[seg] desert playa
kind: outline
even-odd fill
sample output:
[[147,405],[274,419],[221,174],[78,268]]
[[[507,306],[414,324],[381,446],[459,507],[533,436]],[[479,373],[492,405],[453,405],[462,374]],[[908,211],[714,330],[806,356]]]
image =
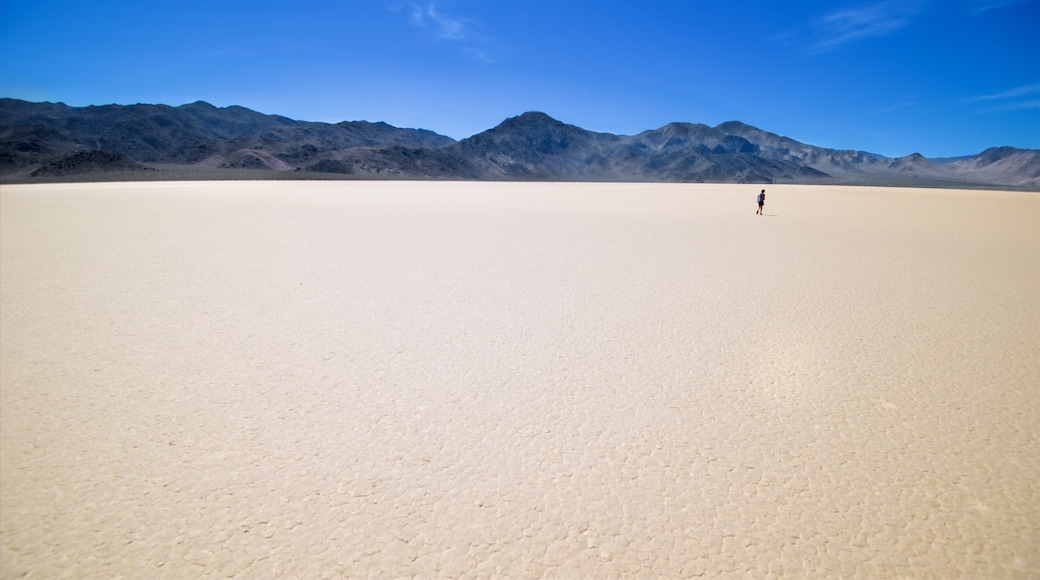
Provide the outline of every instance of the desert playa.
[[[0,200],[0,574],[4,578],[749,578],[1037,578],[1040,572],[1040,193],[806,186],[284,181],[2,186]],[[765,216],[756,215],[755,195],[766,188]]]

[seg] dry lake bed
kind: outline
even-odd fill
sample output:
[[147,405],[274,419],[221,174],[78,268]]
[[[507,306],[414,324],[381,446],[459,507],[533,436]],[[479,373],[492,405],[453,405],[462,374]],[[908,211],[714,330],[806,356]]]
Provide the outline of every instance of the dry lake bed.
[[41,578],[1038,578],[1040,570],[1040,193],[768,185],[765,216],[755,215],[758,185],[701,185],[285,181],[6,185],[0,188],[0,577]]

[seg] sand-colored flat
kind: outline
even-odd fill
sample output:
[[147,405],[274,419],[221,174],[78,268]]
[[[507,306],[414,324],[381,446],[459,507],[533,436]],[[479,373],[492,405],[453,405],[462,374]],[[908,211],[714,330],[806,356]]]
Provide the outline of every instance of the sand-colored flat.
[[758,185],[440,183],[340,181],[42,185],[0,187],[0,578],[376,577],[731,578],[1027,578],[1040,576],[1040,193],[766,185],[765,216],[755,215]]

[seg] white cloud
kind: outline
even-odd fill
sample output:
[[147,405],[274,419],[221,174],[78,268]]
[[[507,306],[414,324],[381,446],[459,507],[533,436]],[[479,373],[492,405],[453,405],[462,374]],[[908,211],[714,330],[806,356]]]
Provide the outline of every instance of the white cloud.
[[1036,83],[997,93],[976,96],[964,100],[964,102],[975,102],[990,101],[1012,99],[1030,95],[1040,93],[1040,83]]
[[1002,8],[1027,2],[1030,0],[965,0],[969,10],[976,15]]
[[919,102],[915,101],[908,101],[904,102],[898,103],[881,108],[880,112],[886,113],[906,108],[914,107],[920,104]]
[[976,114],[985,114],[1001,112],[1027,110],[1040,111],[1040,83],[1036,83],[1019,87],[1002,92],[980,95],[964,99],[960,102],[983,107],[973,112]]
[[443,13],[434,4],[430,4],[425,7],[425,15],[428,20],[434,27],[439,35],[443,38],[466,41],[468,34],[467,26],[465,21],[460,19],[449,16]]
[[1029,110],[1040,111],[1040,99],[1034,99],[1030,100],[1027,100],[1014,103],[1010,103],[999,108],[1006,110]]
[[485,48],[488,39],[479,32],[479,25],[475,20],[447,13],[435,2],[415,0],[389,0],[386,7],[392,12],[397,13],[405,12],[411,24],[430,32],[440,39],[461,44],[462,54],[474,61],[485,63],[495,62]]
[[891,0],[860,7],[837,11],[824,15],[812,23],[812,35],[814,39],[809,48],[811,53],[825,52],[861,40],[889,36],[911,25],[923,5],[923,0]]

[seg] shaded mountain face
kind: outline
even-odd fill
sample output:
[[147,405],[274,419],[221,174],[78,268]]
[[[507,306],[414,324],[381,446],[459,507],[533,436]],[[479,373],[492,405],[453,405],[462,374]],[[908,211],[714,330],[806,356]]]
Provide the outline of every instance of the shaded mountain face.
[[317,160],[325,154],[355,147],[396,146],[435,148],[453,144],[453,139],[426,130],[400,129],[383,123],[349,122],[333,124],[296,121],[275,115],[267,115],[237,106],[221,108],[202,102],[175,107],[156,105],[69,107],[59,103],[32,103],[11,99],[0,99],[0,172],[20,168],[78,149],[98,149],[122,154],[138,162],[151,163],[203,164],[216,167],[240,167],[246,158],[261,162],[244,162],[251,167],[277,169],[296,169],[300,161]]
[[514,179],[561,180],[594,179],[603,172],[603,161],[620,138],[616,136],[591,132],[572,125],[567,125],[539,112],[529,112],[506,120],[498,126],[452,145],[446,150],[471,164],[484,179]]
[[32,172],[31,177],[61,177],[94,173],[130,172],[137,171],[150,171],[148,168],[130,159],[122,154],[99,150],[91,150],[72,153],[47,164]]
[[931,161],[916,153],[896,160],[865,152],[815,147],[735,121],[713,126],[677,122],[630,136],[593,132],[561,122],[541,112],[530,112],[504,120],[500,125],[458,142],[427,130],[397,128],[386,124],[360,121],[331,124],[299,121],[237,107],[218,108],[202,101],[177,107],[161,105],[106,106],[77,108],[59,104],[0,99],[0,176],[24,176],[77,152],[101,151],[124,156],[128,161],[146,164],[170,164],[214,170],[235,169],[306,172],[312,174],[436,179],[771,183],[839,183],[868,185],[951,186],[1005,185],[1027,188],[1040,188],[1040,151],[1004,147],[990,149],[976,156]]
[[660,175],[663,180],[701,182],[729,181],[738,183],[813,180],[827,178],[826,174],[808,167],[795,158],[772,158],[761,154],[761,147],[744,137],[701,124],[671,123],[659,129],[642,133],[624,140],[625,149],[623,156],[626,172],[648,175]]
[[1040,186],[1040,150],[1022,150],[1009,147],[989,148],[974,157],[962,158],[949,164],[952,171],[961,176],[970,176],[981,181],[1035,188]]

